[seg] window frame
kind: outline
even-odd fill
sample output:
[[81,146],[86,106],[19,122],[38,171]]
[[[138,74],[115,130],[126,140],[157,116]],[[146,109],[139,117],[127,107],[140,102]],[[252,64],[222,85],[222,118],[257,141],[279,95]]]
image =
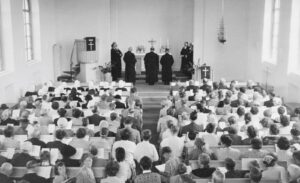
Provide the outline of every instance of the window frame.
[[262,58],[262,62],[266,62],[272,64],[277,64],[278,54],[278,45],[280,29],[279,28],[280,22],[280,18],[281,0],[265,0],[264,22],[263,27],[263,33]]
[[292,8],[291,12],[290,29],[289,47],[288,64],[288,74],[295,74],[300,75],[300,51],[299,53],[300,47],[300,4],[299,0],[293,0],[292,3],[291,8]]
[[31,0],[23,0],[23,5],[22,9],[23,17],[24,31],[25,45],[25,49],[26,61],[30,62],[35,60],[34,43],[33,27],[32,8],[32,4]]

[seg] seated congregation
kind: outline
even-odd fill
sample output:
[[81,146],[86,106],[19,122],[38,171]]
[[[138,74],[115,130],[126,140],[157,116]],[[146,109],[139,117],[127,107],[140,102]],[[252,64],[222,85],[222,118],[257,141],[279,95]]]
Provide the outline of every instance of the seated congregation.
[[[0,166],[0,182],[9,183],[13,181],[35,183],[48,182],[58,183],[65,182],[88,183],[123,183],[127,182],[146,183],[159,182],[182,183],[199,182],[203,183],[244,182],[262,183],[267,182],[296,183],[300,181],[300,108],[296,108],[293,114],[289,114],[280,97],[249,81],[246,86],[241,86],[235,81],[228,83],[222,80],[218,83],[204,80],[201,86],[198,82],[191,81],[178,87],[171,84],[169,95],[163,100],[155,132],[148,129],[143,128],[143,102],[135,87],[124,88],[124,84],[117,85],[111,83],[104,86],[83,87],[78,85],[70,86],[63,85],[55,87],[47,85],[39,91],[27,92],[16,106],[11,107],[1,104],[0,139]],[[157,134],[158,141],[151,140]],[[152,119],[155,124],[157,119]]]

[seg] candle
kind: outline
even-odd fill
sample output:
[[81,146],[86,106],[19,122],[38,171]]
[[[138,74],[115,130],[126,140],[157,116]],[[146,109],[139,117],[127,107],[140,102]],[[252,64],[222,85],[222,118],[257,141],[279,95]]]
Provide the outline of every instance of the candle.
[[160,52],[161,48],[162,39],[160,37],[159,42],[159,48],[158,48]]
[[166,45],[168,49],[169,47],[169,40],[167,38],[167,45]]

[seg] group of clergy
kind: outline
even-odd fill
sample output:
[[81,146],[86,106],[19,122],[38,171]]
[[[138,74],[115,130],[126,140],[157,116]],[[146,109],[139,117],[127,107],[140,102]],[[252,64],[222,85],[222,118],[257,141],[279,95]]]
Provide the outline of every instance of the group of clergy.
[[[154,85],[158,80],[159,66],[159,62],[162,66],[162,80],[165,85],[169,85],[172,80],[172,66],[174,62],[173,56],[169,52],[169,48],[165,48],[165,53],[160,60],[158,55],[153,47],[151,47],[150,52],[145,55],[144,60],[146,75],[146,82],[150,85]],[[113,81],[117,81],[121,76],[121,72],[122,68],[121,59],[123,55],[121,51],[119,50],[116,41],[111,46],[111,72]],[[132,51],[132,47],[129,47],[128,51],[124,55],[123,59],[125,63],[125,81],[135,84],[136,76],[135,65],[137,61],[135,55]]]

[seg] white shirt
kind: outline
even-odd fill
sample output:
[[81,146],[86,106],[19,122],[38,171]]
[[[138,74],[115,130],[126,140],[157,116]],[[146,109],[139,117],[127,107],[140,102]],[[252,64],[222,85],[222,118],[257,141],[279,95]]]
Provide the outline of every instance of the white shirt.
[[175,135],[170,137],[169,137],[163,140],[160,145],[162,149],[162,147],[168,147],[166,146],[170,147],[175,157],[181,157],[182,151],[183,151],[184,143],[184,138],[180,138]]
[[138,142],[135,153],[134,154],[134,158],[139,162],[142,157],[146,156],[150,158],[153,162],[156,161],[158,161],[159,158],[158,153],[154,145],[152,144],[148,141],[143,141],[139,143]]
[[126,153],[125,160],[126,160],[131,163],[134,163],[133,159],[134,153],[136,150],[136,144],[134,142],[127,140],[120,140],[122,141],[117,141],[113,144],[112,151],[112,156],[115,160],[116,155],[114,154],[116,153],[115,150],[119,147],[125,148],[124,149]]
[[123,162],[119,162],[119,170],[116,176],[117,177],[123,181],[125,182],[126,180],[130,179],[131,175],[131,171],[130,164],[126,161],[121,161]]
[[170,130],[171,129],[169,129],[165,130],[162,134],[162,141],[164,139],[172,136],[172,134]]
[[282,126],[278,129],[280,129],[280,134],[290,134],[290,132],[292,128],[292,126],[290,125],[285,127]]

